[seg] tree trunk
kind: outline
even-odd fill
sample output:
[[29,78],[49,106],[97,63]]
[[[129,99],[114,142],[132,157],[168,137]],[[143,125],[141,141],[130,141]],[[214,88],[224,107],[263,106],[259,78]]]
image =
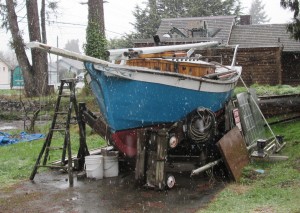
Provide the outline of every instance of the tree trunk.
[[104,37],[105,35],[105,30],[104,17],[103,0],[88,0],[88,18],[89,22],[94,23],[99,23],[100,28],[100,32]]
[[[48,86],[48,70],[47,53],[44,52],[38,49],[33,49],[31,50],[32,60],[32,67],[34,71],[36,83],[37,93],[36,95],[44,95],[48,94],[49,91]],[[27,15],[29,36],[30,41],[36,41],[41,42],[41,37],[39,20],[37,0],[26,0]]]
[[20,30],[19,31],[17,16],[15,12],[14,4],[14,0],[6,0],[6,4],[8,17],[9,28],[11,32],[13,41],[12,43],[17,57],[17,59],[22,70],[24,79],[24,84],[26,96],[34,96],[36,91],[32,88],[35,88],[35,82],[32,67],[29,62],[28,58],[26,54],[23,41]]

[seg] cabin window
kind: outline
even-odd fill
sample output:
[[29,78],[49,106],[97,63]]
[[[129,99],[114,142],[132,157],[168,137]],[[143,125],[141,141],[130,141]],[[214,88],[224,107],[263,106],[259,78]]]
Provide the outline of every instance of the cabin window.
[[191,31],[192,37],[208,37],[208,32],[206,28],[193,28]]

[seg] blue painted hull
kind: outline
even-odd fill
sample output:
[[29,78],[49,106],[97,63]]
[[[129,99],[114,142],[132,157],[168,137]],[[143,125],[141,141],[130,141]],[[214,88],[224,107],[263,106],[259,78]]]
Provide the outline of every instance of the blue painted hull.
[[100,70],[95,70],[92,64],[86,63],[86,67],[91,77],[90,85],[96,97],[102,113],[107,123],[113,132],[118,131],[155,125],[163,123],[175,122],[185,117],[190,112],[199,107],[204,107],[216,111],[224,107],[224,104],[231,96],[233,89],[223,92],[207,92],[188,89],[161,84],[152,83],[122,78],[106,74]]

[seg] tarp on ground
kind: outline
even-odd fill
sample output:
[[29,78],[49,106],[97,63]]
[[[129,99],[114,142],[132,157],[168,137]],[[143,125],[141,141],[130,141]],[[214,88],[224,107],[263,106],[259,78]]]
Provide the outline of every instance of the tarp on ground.
[[12,135],[8,133],[2,132],[0,132],[0,146],[9,145],[21,142],[29,142],[35,140],[41,139],[45,137],[45,136],[46,135],[37,133],[35,134],[29,134],[25,132],[21,132],[21,133],[16,135]]

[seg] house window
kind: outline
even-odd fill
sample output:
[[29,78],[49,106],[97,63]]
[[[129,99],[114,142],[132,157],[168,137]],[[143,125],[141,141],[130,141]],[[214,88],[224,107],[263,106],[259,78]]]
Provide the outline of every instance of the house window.
[[3,67],[3,71],[5,71],[5,67]]

